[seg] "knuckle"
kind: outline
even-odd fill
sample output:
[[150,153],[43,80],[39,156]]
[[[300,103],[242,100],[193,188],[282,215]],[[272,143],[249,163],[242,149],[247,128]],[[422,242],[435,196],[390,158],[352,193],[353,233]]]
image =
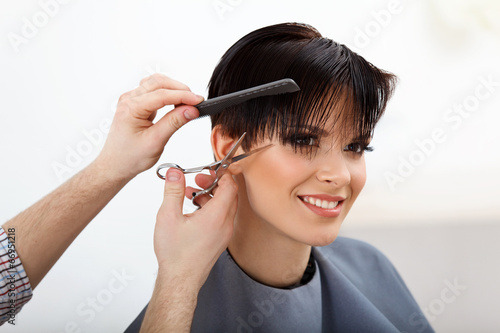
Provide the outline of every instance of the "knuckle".
[[119,104],[127,100],[127,98],[128,100],[130,96],[130,92],[128,92],[123,94],[119,97],[118,101],[118,105]]
[[150,79],[156,81],[162,81],[165,77],[166,79],[166,76],[162,74],[158,73],[155,73],[151,75]]
[[184,188],[181,186],[177,186],[178,184],[174,185],[176,186],[170,186],[165,189],[165,195],[164,193],[165,199],[166,200],[168,199],[166,198],[171,198],[175,197],[175,198],[179,197],[183,198],[184,196]]
[[152,75],[149,81],[152,81],[153,83],[157,83],[161,85],[162,82],[164,82],[165,78],[162,74],[156,73]]
[[141,80],[139,83],[139,85],[143,85],[147,80],[149,80],[152,75],[148,75],[150,76],[147,76],[142,79]]
[[153,85],[158,81],[157,77],[157,73],[155,73],[141,80],[139,86],[144,88],[147,89]]
[[170,127],[176,130],[177,130],[181,127],[182,127],[184,123],[181,118],[176,116],[175,114],[171,114],[171,117],[168,118]]
[[167,87],[170,80],[170,78],[169,78],[163,74],[157,73],[156,73],[152,75],[150,79],[152,88],[157,89],[165,87]]
[[131,105],[131,101],[130,99],[127,99],[123,100],[117,104],[116,114],[121,115],[129,113],[132,107]]
[[157,74],[159,75],[155,78],[161,87],[163,87],[175,90],[179,90],[188,91],[190,92],[190,88],[186,85],[183,83],[173,79],[163,74]]
[[161,73],[155,73],[151,76],[156,79],[161,80],[169,79],[169,77]]

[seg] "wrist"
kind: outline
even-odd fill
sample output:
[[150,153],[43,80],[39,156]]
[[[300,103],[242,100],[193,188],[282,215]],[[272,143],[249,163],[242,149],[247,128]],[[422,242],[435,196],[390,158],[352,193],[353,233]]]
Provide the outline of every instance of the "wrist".
[[183,291],[183,294],[197,297],[199,291],[204,283],[206,279],[196,276],[193,272],[185,274],[179,271],[172,269],[162,268],[161,265],[158,271],[157,280],[157,284],[162,285],[177,286],[178,289]]
[[133,179],[136,175],[122,173],[117,169],[115,165],[109,161],[103,156],[99,155],[94,161],[87,166],[87,171],[91,173],[93,177],[99,179],[99,181],[114,185],[121,188],[126,185],[129,181]]
[[117,166],[110,158],[101,153],[88,167],[95,170],[95,174],[101,175],[103,177],[108,181],[118,184],[123,184],[123,186],[135,177],[138,173],[128,172],[124,172],[120,169]]

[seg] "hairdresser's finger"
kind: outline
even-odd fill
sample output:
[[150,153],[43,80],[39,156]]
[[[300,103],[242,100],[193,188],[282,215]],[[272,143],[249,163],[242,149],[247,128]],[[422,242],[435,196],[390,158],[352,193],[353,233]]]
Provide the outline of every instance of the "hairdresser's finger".
[[206,203],[210,201],[212,198],[213,197],[208,194],[203,194],[205,195],[196,196],[195,200],[194,200],[197,205],[201,207],[204,207]]
[[140,87],[142,87],[148,92],[156,90],[161,88],[168,89],[179,90],[183,90],[190,91],[190,88],[186,85],[165,75],[158,73],[152,75],[141,80]]
[[181,127],[194,118],[198,117],[199,113],[197,109],[191,106],[184,106],[175,109],[169,112],[156,122],[156,124],[148,129],[152,139],[158,144],[163,147],[174,133]]
[[[200,191],[202,190],[198,188],[194,188],[189,186],[187,188],[186,186],[185,194],[186,198],[191,199],[193,198],[193,194],[196,192]],[[212,189],[211,193],[214,194],[218,190],[218,186],[216,186]],[[211,197],[210,195],[208,199],[212,198]]]
[[203,101],[203,97],[195,94],[189,91],[177,90],[160,89],[135,97],[131,100],[137,105],[141,107],[133,108],[136,112],[137,116],[147,119],[151,113],[167,105],[181,104],[186,105],[195,105]]
[[181,171],[174,168],[167,169],[165,180],[164,195],[164,199],[160,209],[158,213],[158,218],[163,218],[167,219],[171,221],[178,221],[183,218],[182,212],[185,189],[185,179],[184,175]]
[[156,73],[141,80],[139,86],[132,90],[125,93],[120,96],[118,103],[122,102],[125,100],[140,96],[158,89],[179,90],[186,91],[190,91],[190,88],[184,84],[180,82],[170,78],[162,74]]
[[121,96],[130,98],[135,97],[160,89],[179,90],[190,91],[189,87],[184,84],[180,82],[170,78],[162,74],[156,73],[141,80],[139,86],[133,90]]
[[218,184],[217,190],[213,197],[207,202],[204,208],[205,212],[211,216],[217,217],[224,219],[229,217],[233,219],[235,215],[237,207],[237,196],[238,188],[236,183],[232,178],[230,173],[226,173],[221,179]]
[[212,185],[215,179],[215,176],[213,175],[201,174],[197,174],[195,177],[195,183],[202,188],[205,189]]
[[192,199],[193,195],[193,193],[200,191],[202,189],[191,187],[192,186],[187,186],[185,189],[185,197],[188,199]]
[[[195,201],[195,203],[202,207],[212,198],[209,194],[206,194],[202,195],[196,196]],[[201,189],[188,186],[185,190],[185,194],[186,198],[190,199],[190,201],[193,197],[193,195],[195,192],[199,192]]]
[[[220,181],[222,180],[219,180],[218,183],[218,185],[213,188],[212,193],[213,195],[217,195],[216,194],[219,189]],[[230,169],[227,169],[225,175],[229,176],[232,182],[234,182],[234,181],[231,176],[232,176]],[[214,171],[213,174],[214,180],[216,176]]]

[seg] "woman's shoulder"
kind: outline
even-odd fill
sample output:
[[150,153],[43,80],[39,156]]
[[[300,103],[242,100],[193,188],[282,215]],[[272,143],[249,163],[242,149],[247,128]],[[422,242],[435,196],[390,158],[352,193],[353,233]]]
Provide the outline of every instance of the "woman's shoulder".
[[332,291],[329,296],[332,302],[340,300],[340,304],[336,311],[341,311],[349,303],[348,312],[366,310],[365,315],[369,313],[373,314],[377,312],[369,312],[375,308],[401,331],[414,332],[433,332],[433,331],[412,295],[394,266],[384,254],[373,246],[363,241],[342,237],[338,237],[332,244],[322,247],[313,247],[313,255],[319,269],[323,289]]
[[362,278],[368,274],[373,277],[378,274],[381,277],[390,277],[393,279],[400,280],[400,276],[388,258],[379,250],[372,245],[363,241],[345,237],[338,237],[335,241],[329,245],[315,248],[315,259],[320,263],[333,265],[340,269],[343,273],[353,278],[357,277]]

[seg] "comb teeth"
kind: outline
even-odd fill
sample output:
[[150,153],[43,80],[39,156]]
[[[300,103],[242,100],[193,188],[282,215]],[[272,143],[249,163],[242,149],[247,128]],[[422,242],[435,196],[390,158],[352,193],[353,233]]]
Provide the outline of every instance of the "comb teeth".
[[287,78],[250,88],[224,95],[207,100],[195,106],[199,110],[200,115],[197,119],[212,115],[218,114],[226,108],[238,104],[242,103],[254,98],[265,96],[275,95],[299,91],[300,89],[296,83],[291,79]]

